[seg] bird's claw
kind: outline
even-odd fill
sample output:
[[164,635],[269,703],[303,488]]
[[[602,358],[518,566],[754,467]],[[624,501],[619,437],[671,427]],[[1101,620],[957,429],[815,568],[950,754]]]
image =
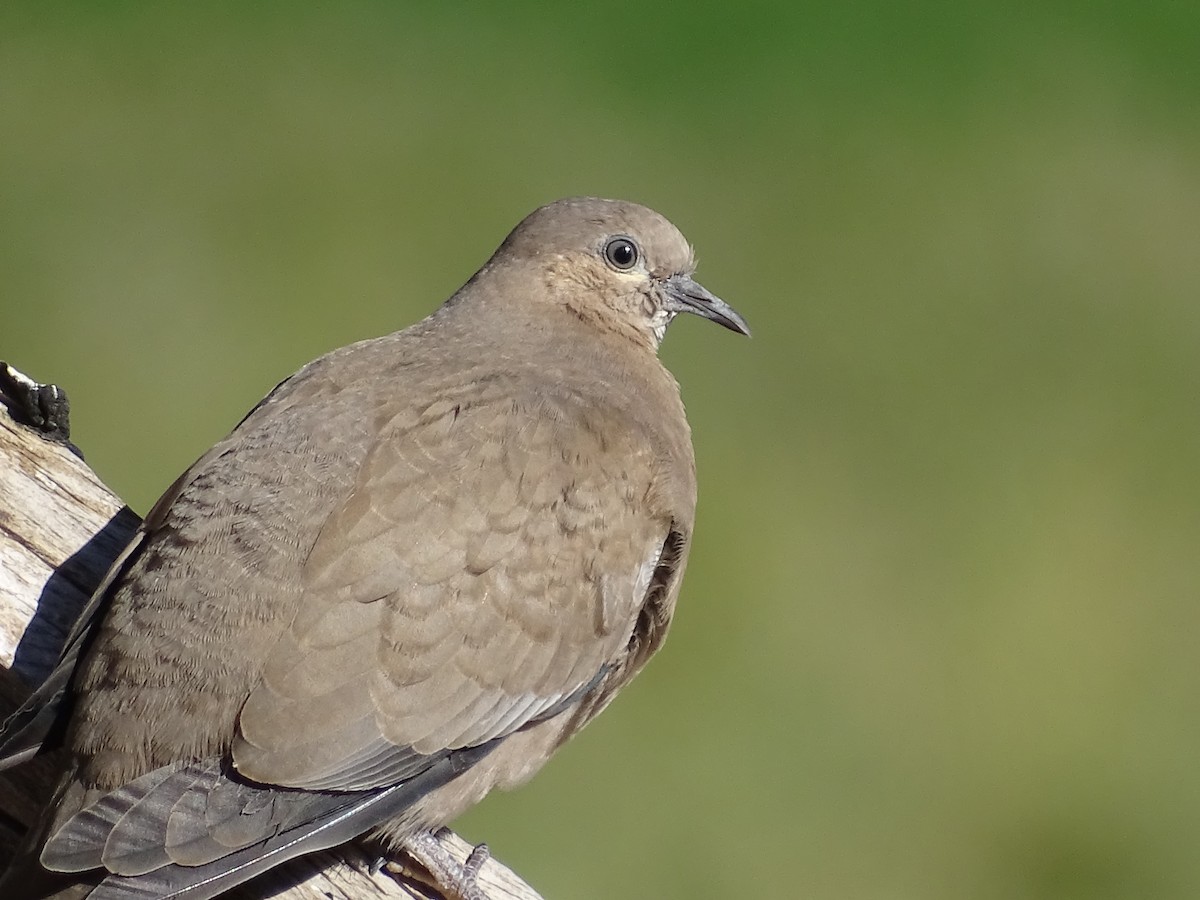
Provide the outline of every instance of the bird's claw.
[[399,861],[390,862],[385,867],[390,874],[410,880],[414,880],[436,889],[445,900],[490,900],[478,883],[478,874],[491,855],[486,843],[475,846],[465,861],[461,863],[449,852],[439,839],[440,834],[449,830],[442,828],[438,832],[422,831],[406,839],[403,845],[406,854],[423,868],[430,878],[424,879],[410,867]]

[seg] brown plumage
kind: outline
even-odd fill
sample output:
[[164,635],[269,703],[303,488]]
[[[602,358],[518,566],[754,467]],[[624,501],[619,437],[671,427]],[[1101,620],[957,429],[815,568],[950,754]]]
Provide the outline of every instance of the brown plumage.
[[[5,897],[211,897],[288,858],[372,832],[400,847],[420,831],[446,823],[491,790],[525,781],[639,670],[665,637],[686,561],[695,507],[694,460],[678,386],[655,355],[665,327],[677,312],[693,312],[748,334],[741,317],[692,280],[692,252],[681,234],[660,215],[635,204],[584,198],[544,206],[524,220],[476,275],[429,318],[403,331],[331,352],[287,379],[179,479],[151,511],[134,545],[93,601],[89,623],[51,682],[40,696],[62,706],[70,761],[37,843],[1,886]],[[9,725],[14,758],[24,758],[48,731],[47,715]],[[94,887],[54,895],[39,869]]]

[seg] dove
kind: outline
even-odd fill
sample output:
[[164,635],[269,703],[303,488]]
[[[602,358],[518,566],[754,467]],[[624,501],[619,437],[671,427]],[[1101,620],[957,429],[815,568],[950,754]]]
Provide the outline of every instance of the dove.
[[646,207],[621,201],[574,197],[543,206],[522,221],[476,274],[427,318],[403,330],[331,351],[287,378],[165,492],[93,597],[50,680],[8,724],[0,751],[14,763],[53,746],[61,748],[63,773],[43,819],[0,887],[7,898],[211,898],[292,857],[364,837],[415,855],[462,897],[476,897],[471,871],[431,860],[431,834],[496,788],[509,789],[529,779],[562,744],[599,713],[659,648],[672,618],[691,542],[696,506],[695,460],[679,387],[656,353],[670,322],[684,312],[749,335],[742,316],[695,281],[693,249],[670,221]]

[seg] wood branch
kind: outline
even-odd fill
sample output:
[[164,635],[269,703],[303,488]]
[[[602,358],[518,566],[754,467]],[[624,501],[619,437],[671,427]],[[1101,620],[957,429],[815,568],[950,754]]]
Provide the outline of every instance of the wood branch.
[[[8,715],[52,668],[77,613],[141,522],[101,481],[66,440],[65,397],[50,386],[37,385],[0,362],[0,719]],[[279,867],[231,893],[232,897],[284,900],[365,900],[369,898],[404,898],[424,900],[441,896],[422,882],[419,867],[402,861],[379,870],[368,850],[352,844],[333,851],[311,854]],[[0,774],[0,871],[37,815],[55,777],[51,761],[37,759]],[[488,900],[542,900],[536,892],[496,860],[488,859],[480,869],[478,883]],[[455,859],[464,862],[474,847],[447,829],[438,838]],[[46,408],[45,400],[61,401],[60,422]]]

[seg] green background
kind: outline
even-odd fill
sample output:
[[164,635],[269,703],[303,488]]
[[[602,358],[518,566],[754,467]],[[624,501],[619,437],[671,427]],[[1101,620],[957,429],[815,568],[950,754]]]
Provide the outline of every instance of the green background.
[[600,898],[1188,898],[1200,896],[1200,10],[1196,2],[690,3],[3,4],[0,8],[0,356],[71,393],[76,439],[99,474],[139,512],[278,380],[326,349],[410,324],[458,287],[528,210],[558,196],[586,193],[640,200],[670,216],[698,247],[700,281],[738,307],[756,330],[749,342],[693,319],[675,324],[662,353],[682,384],[695,434],[701,491],[697,538],[671,641],[641,679],[525,790],[492,798],[459,824],[553,900]]

